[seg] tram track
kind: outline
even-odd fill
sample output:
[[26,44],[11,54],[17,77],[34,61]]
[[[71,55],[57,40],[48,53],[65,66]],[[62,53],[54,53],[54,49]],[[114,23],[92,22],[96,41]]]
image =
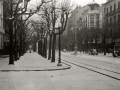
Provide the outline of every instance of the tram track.
[[[119,64],[117,64],[105,61],[101,61],[88,59],[79,57],[72,57],[68,56],[70,57],[64,56],[62,56],[62,58],[66,58],[66,57],[70,59],[68,60],[72,60],[73,62],[73,60],[79,63],[84,64],[91,66],[93,66],[97,68],[98,68],[109,71],[120,74],[120,69]],[[110,68],[114,68],[114,70],[110,70]],[[107,70],[106,67],[103,66],[106,66],[107,64]],[[117,67],[117,71],[115,70]]]
[[98,73],[105,76],[109,77],[116,80],[120,81],[120,76],[119,78],[120,74],[120,73],[115,71],[110,70],[103,68],[98,67],[93,65],[87,64],[79,61],[71,60],[74,59],[70,57],[68,58],[63,58],[62,56],[62,63],[64,63],[65,65],[65,63],[69,65],[69,64],[74,65],[78,67],[86,69],[93,72]]
[[[82,64],[96,68],[100,69],[111,72],[118,74],[120,74],[119,72],[114,71],[103,68],[95,66],[96,65],[92,65],[78,61],[70,59],[69,60]],[[61,59],[64,60],[66,59]]]

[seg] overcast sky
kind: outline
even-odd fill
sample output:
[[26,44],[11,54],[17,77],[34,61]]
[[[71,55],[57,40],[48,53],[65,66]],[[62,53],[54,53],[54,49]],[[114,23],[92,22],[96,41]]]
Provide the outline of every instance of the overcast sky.
[[[73,0],[71,1],[75,4],[77,4],[83,6],[93,1],[93,0]],[[96,2],[99,4],[105,3],[107,1],[105,0],[94,0]]]
[[[93,1],[93,0],[71,0],[73,2],[71,3],[75,5],[79,5],[83,6]],[[96,2],[99,4],[105,3],[107,0],[94,0]],[[40,0],[31,0],[32,3],[30,4],[38,4],[38,2],[42,1]]]

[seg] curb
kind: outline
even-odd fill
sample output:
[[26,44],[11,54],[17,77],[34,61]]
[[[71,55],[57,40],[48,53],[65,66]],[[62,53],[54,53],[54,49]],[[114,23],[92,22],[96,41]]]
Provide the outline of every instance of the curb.
[[68,67],[61,68],[49,69],[42,69],[38,70],[40,69],[36,70],[38,69],[29,70],[25,69],[27,70],[23,69],[25,70],[18,70],[20,69],[16,70],[6,70],[8,69],[4,70],[0,70],[0,72],[7,72],[14,71],[18,72],[25,71],[52,71],[63,70],[70,69],[71,66],[66,66]]

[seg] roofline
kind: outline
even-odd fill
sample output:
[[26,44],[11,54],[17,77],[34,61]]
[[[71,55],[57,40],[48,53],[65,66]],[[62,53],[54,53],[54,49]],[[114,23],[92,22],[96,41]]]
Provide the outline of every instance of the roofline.
[[111,0],[109,2],[108,0],[105,4],[104,2],[105,5],[113,1]]

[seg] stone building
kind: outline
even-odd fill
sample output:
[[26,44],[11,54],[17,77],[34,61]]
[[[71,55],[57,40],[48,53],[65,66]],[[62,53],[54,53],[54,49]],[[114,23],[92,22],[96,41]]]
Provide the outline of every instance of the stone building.
[[4,53],[3,52],[4,46],[4,36],[5,32],[3,26],[3,4],[2,0],[0,0],[0,54]]
[[105,16],[106,26],[106,30],[109,31],[110,36],[113,37],[119,37],[120,35],[120,25],[119,27],[120,23],[120,0],[108,0],[104,5],[106,6],[104,8],[105,12]]
[[82,22],[83,26],[82,24],[83,28],[91,29],[89,28],[100,28],[101,27],[100,24],[100,15],[101,17],[100,12],[100,5],[98,4],[94,1],[90,3],[83,7],[84,11],[83,9],[82,16]]
[[109,51],[111,50],[112,52],[114,49],[115,41],[117,40],[119,42],[118,47],[120,47],[120,0],[108,0],[107,2],[103,4],[104,8],[104,11],[105,15],[104,13],[105,18],[103,19],[105,19],[104,24],[104,34],[105,42],[106,50]]
[[[68,20],[68,22],[67,29],[66,29],[68,32],[68,34],[70,38],[73,37],[73,38],[75,37],[77,38],[77,41],[75,42],[79,43],[79,46],[81,46],[82,42],[86,42],[87,44],[86,46],[89,46],[87,45],[91,43],[95,43],[93,45],[97,47],[98,42],[100,44],[101,41],[102,43],[102,36],[101,38],[100,34],[99,32],[102,27],[104,10],[103,9],[100,5],[93,0],[93,1],[82,7],[81,6],[77,6],[71,13],[71,15]],[[92,31],[91,29],[94,29],[93,32],[91,33],[91,37],[90,35],[86,36],[85,35],[86,30],[89,34],[88,30],[89,32],[89,30]],[[81,32],[84,32],[84,35],[81,35],[81,36],[77,34],[81,34]],[[96,36],[95,36],[92,35],[94,32],[94,34],[96,33]],[[76,37],[77,35],[79,38]],[[99,33],[99,36],[97,36],[98,35]],[[85,47],[87,48],[89,47]],[[85,39],[82,39],[83,38]]]

